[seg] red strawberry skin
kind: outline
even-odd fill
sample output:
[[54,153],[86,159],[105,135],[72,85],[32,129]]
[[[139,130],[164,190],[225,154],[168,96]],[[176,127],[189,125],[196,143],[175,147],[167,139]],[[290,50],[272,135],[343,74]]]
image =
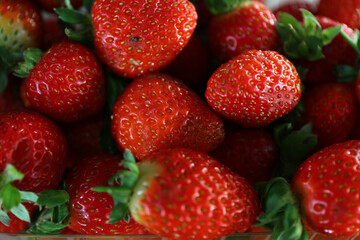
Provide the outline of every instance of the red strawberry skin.
[[276,19],[273,13],[263,3],[252,1],[247,1],[238,8],[230,12],[214,17],[208,27],[208,37],[210,49],[215,57],[222,62],[225,62],[245,51],[252,49],[267,50],[275,50],[279,44],[279,40],[276,29]]
[[237,126],[228,126],[226,129],[225,140],[218,148],[211,152],[211,156],[230,168],[233,171],[246,179],[252,185],[259,182],[270,180],[274,172],[278,154],[276,143],[269,133],[264,129],[244,129]]
[[99,58],[117,74],[124,77],[131,78],[166,67],[180,52],[188,42],[196,26],[197,15],[194,6],[187,0],[160,0],[144,1],[140,0],[128,1],[118,1],[115,5],[113,0],[96,0],[93,5],[91,14],[95,31],[95,45]]
[[0,43],[0,47],[4,47],[15,51],[24,50],[30,47],[40,47],[41,45],[43,33],[43,22],[40,11],[37,7],[32,1],[28,0],[2,0],[0,3],[0,24],[1,28]]
[[26,98],[29,102],[32,108],[45,114],[59,121],[70,122],[76,121],[97,114],[102,108],[105,102],[105,78],[102,70],[101,65],[92,52],[80,44],[66,41],[55,45],[47,51],[39,62],[30,73],[27,79],[25,88]]
[[276,16],[278,17],[280,14],[281,13],[286,13],[291,15],[297,19],[298,21],[302,21],[303,17],[301,12],[300,9],[305,9],[309,11],[314,14],[316,13],[317,9],[317,7],[313,3],[298,1],[293,1],[281,5],[273,11]]
[[325,16],[342,23],[346,24],[351,28],[355,29],[360,27],[360,18],[358,13],[358,9],[360,9],[360,1],[358,0],[347,0],[346,2],[342,1],[334,0],[320,0],[318,8],[318,15]]
[[259,202],[255,192],[246,180],[234,173],[214,159],[205,154],[186,149],[163,149],[146,157],[139,165],[141,175],[145,181],[139,182],[129,206],[135,220],[149,229],[151,232],[170,239],[215,239],[232,234],[236,231],[244,233],[254,222],[259,212]]
[[120,156],[115,156],[97,155],[99,156],[88,157],[71,169],[71,170],[67,178],[67,186],[66,188],[70,197],[70,215],[71,213],[69,229],[82,234],[148,234],[148,231],[142,226],[137,224],[132,218],[128,224],[124,220],[115,224],[108,224],[110,214],[113,207],[113,198],[108,194],[95,192],[91,189],[96,186],[103,186],[108,184],[108,180],[118,171],[124,169],[119,165],[123,158]]
[[[15,215],[10,212],[8,213],[10,220],[9,226],[7,226],[3,224],[0,222],[0,232],[3,233],[18,233],[22,232],[28,227],[29,223],[21,220],[16,217]],[[26,202],[22,204],[26,207],[30,215],[30,217],[32,216],[34,211],[39,207],[31,203]]]
[[151,73],[135,79],[125,90],[120,96],[114,106],[112,120],[112,134],[118,145],[121,150],[127,149],[131,150],[135,157],[140,160],[151,152],[161,149],[171,147],[188,147],[200,151],[207,152],[215,149],[224,140],[224,128],[222,119],[210,110],[205,101],[204,101],[191,90],[181,82],[173,78],[168,75]]
[[13,112],[0,114],[0,171],[3,171],[7,164],[13,164],[18,170],[24,174],[24,178],[20,181],[14,182],[14,185],[21,190],[28,191],[32,191],[38,193],[47,189],[56,189],[62,179],[65,168],[65,159],[67,150],[65,138],[59,128],[51,121],[40,114],[28,112]]
[[312,123],[314,133],[318,138],[318,146],[323,147],[346,140],[355,124],[358,108],[356,95],[352,85],[341,83],[329,83],[327,84],[319,85],[309,90],[304,96],[303,102],[304,102],[305,111],[303,115],[304,121]]
[[286,114],[296,106],[301,96],[301,85],[300,78],[293,64],[279,53],[272,51],[251,50],[241,54],[218,68],[214,73],[208,82],[205,95],[208,103],[214,110],[224,117],[229,119],[244,127],[260,127],[265,126]]
[[309,227],[317,232],[335,236],[350,236],[360,231],[360,220],[358,217],[360,213],[358,191],[359,193],[359,186],[358,182],[360,178],[359,166],[360,141],[349,141],[330,146],[313,155],[302,164],[295,175],[292,185],[294,191],[298,198],[304,220]]

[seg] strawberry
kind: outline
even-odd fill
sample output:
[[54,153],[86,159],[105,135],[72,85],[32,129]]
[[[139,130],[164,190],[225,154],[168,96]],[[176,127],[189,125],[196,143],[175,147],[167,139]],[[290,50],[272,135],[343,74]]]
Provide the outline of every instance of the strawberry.
[[230,168],[233,171],[246,179],[249,183],[254,184],[258,182],[270,180],[274,172],[278,153],[276,143],[268,132],[264,129],[243,129],[237,126],[231,126],[226,128],[225,140],[220,146],[211,153],[213,157]]
[[358,186],[357,182],[360,178],[359,169],[359,163],[360,141],[349,141],[330,146],[318,152],[312,156],[302,164],[295,175],[292,185],[300,206],[302,215],[308,226],[317,232],[335,236],[346,236],[353,235],[360,231],[359,209]]
[[[70,122],[77,121],[96,114],[100,112],[105,102],[105,79],[101,65],[92,52],[85,47],[77,43],[66,41],[57,44],[50,48],[41,58],[35,66],[28,67],[26,61],[17,72],[19,76],[27,77],[25,89],[26,98],[29,102],[32,108],[45,114],[59,121]],[[33,53],[29,50],[26,54],[33,58]]]
[[40,114],[29,112],[11,112],[0,114],[0,171],[3,171],[6,165],[10,163],[16,167],[24,176],[23,180],[14,182],[14,185],[21,190],[27,191],[40,192],[47,189],[55,189],[61,181],[65,170],[66,144],[65,138],[59,128],[51,121]]
[[318,8],[318,15],[325,16],[330,18],[339,22],[341,22],[347,25],[351,28],[355,29],[360,27],[360,18],[358,13],[358,9],[360,9],[360,1],[358,0],[347,0],[346,3],[342,1],[332,0],[320,0]]
[[96,0],[92,6],[91,15],[95,33],[95,38],[94,42],[99,58],[116,73],[123,77],[132,78],[150,72],[162,69],[167,65],[178,55],[188,42],[196,26],[197,15],[194,6],[187,0],[174,0],[170,1],[164,0],[140,1],[141,0],[127,1],[122,1],[118,0],[115,5],[113,0]]
[[314,133],[318,138],[318,146],[323,147],[346,140],[354,126],[356,118],[357,109],[358,107],[354,88],[350,85],[342,83],[329,83],[314,87],[308,90],[303,99],[305,111],[303,117],[305,123],[312,123]]
[[[16,217],[14,214],[10,213],[9,212],[10,221],[9,226],[7,226],[0,222],[0,232],[3,233],[19,233],[21,232],[29,226],[29,222],[23,221]],[[24,203],[24,205],[31,216],[37,208],[38,207],[31,203]]]
[[170,75],[150,73],[134,80],[119,97],[113,108],[112,123],[112,134],[118,145],[119,149],[123,150],[128,148],[132,151],[136,158],[141,159],[151,152],[164,148],[180,146],[186,147],[205,152],[215,149],[224,139],[224,129],[222,119],[212,112],[203,100],[181,82],[169,76]]
[[[232,10],[216,16],[212,19],[208,27],[208,38],[210,49],[215,57],[222,62],[225,62],[245,51],[252,49],[267,50],[275,50],[279,42],[275,25],[276,21],[274,14],[262,3],[254,1],[239,1],[239,4]],[[217,5],[218,1],[214,1]]]
[[211,77],[208,83],[205,95],[210,106],[217,112],[223,116],[239,124],[244,127],[261,127],[267,125],[286,114],[296,106],[302,94],[300,78],[293,64],[283,56],[276,52],[272,51],[251,50],[241,54],[218,68]]
[[71,213],[69,229],[82,234],[147,234],[148,232],[145,228],[135,222],[132,219],[128,222],[123,221],[115,224],[108,223],[109,217],[114,205],[113,200],[109,194],[94,192],[91,188],[101,185],[106,185],[110,177],[111,177],[118,171],[122,169],[120,163],[123,157],[114,155],[114,156],[101,155],[97,156],[89,157],[80,162],[72,168],[67,178],[67,187],[66,187],[70,197],[70,215]]
[[273,11],[275,15],[279,18],[279,13],[284,12],[289,14],[296,18],[299,21],[301,21],[303,17],[301,12],[300,9],[305,9],[314,14],[315,14],[317,10],[317,6],[313,3],[300,1],[296,0],[296,1],[289,2],[282,4],[279,6],[274,10]]
[[[51,12],[55,9],[57,8],[64,7],[65,5],[66,0],[36,0],[36,1],[41,7],[43,9],[47,11]],[[74,8],[78,8],[81,6],[82,6],[83,1],[81,0],[71,0],[71,4]]]
[[[163,149],[149,155],[137,166],[134,158],[130,160],[127,156],[129,152],[125,152],[125,164],[132,170],[118,176],[128,180],[119,188],[111,188],[101,187],[94,190],[108,191],[114,193],[113,198],[122,203],[129,202],[129,210],[135,221],[145,226],[151,232],[169,239],[215,239],[232,234],[236,231],[244,233],[255,221],[260,209],[258,199],[254,190],[248,182],[206,154],[183,148],[175,148],[173,149]],[[121,209],[126,210],[127,204],[121,204]],[[115,192],[120,190],[125,193],[121,196]]]

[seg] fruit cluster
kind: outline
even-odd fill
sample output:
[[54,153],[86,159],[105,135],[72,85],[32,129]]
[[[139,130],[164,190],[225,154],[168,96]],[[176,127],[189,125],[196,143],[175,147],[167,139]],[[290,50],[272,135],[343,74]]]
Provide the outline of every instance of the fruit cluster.
[[241,232],[271,231],[273,239],[308,240],[308,229],[324,236],[351,236],[360,232],[360,128],[358,124],[360,96],[360,33],[359,0],[320,0],[318,5],[301,2],[292,2],[271,10],[260,0],[66,0],[62,1],[0,0],[0,233],[57,234],[158,235],[167,239],[215,239]]

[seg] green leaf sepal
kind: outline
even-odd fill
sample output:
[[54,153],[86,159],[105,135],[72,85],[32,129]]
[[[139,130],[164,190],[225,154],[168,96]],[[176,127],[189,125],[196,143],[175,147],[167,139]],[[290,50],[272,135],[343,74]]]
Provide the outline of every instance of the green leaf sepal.
[[6,88],[8,84],[8,76],[12,71],[13,67],[15,67],[17,62],[21,61],[23,60],[23,56],[21,51],[12,51],[4,47],[0,46],[0,93],[2,93]]
[[14,71],[14,75],[21,78],[27,78],[29,75],[31,71],[41,59],[43,55],[43,52],[39,49],[34,48],[30,48],[26,50],[25,50],[23,54],[24,54],[24,61],[19,63],[13,70]]
[[298,58],[306,59],[312,61],[318,60],[324,58],[324,55],[322,51],[324,46],[325,46],[332,42],[335,37],[341,32],[341,25],[329,28],[323,30],[320,24],[316,19],[314,15],[305,9],[301,9],[303,16],[303,25],[292,16],[286,13],[281,13],[278,21],[276,25],[277,30],[281,40],[283,44],[283,49],[285,54],[288,58],[295,59],[300,59]]
[[118,222],[122,220],[128,221],[130,220],[129,209],[129,201],[139,178],[139,169],[136,163],[136,159],[128,149],[124,153],[124,159],[121,164],[128,170],[122,170],[117,172],[114,176],[110,178],[108,182],[109,186],[98,186],[93,188],[93,191],[100,192],[105,192],[112,196],[114,202],[114,206],[109,219],[108,223],[112,224]]
[[267,182],[263,182],[256,185],[255,186],[260,198],[264,212],[258,219],[257,223],[254,225],[257,227],[263,227],[272,231],[272,240],[280,240],[284,239],[289,240],[307,240],[308,236],[307,232],[302,222],[297,202],[292,193],[291,188],[287,181],[283,178],[275,178]]
[[240,7],[244,4],[252,1],[246,0],[205,0],[206,5],[210,12],[214,15],[218,15],[226,13],[231,11]]

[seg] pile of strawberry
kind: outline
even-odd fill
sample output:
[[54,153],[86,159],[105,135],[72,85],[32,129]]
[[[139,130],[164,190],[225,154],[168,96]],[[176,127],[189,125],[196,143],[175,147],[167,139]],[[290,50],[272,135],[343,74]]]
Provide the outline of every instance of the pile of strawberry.
[[215,239],[241,232],[271,231],[273,239],[308,239],[308,229],[325,236],[351,236],[360,232],[360,79],[360,33],[359,0],[320,0],[318,5],[301,2],[291,2],[271,11],[261,0],[52,0],[0,0],[0,233],[55,234],[157,235],[170,239]]

